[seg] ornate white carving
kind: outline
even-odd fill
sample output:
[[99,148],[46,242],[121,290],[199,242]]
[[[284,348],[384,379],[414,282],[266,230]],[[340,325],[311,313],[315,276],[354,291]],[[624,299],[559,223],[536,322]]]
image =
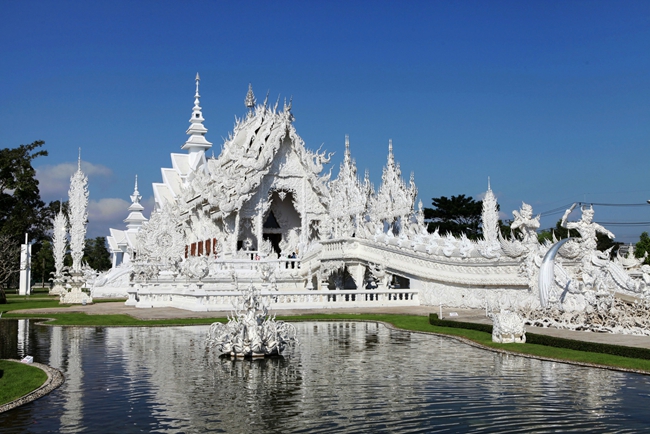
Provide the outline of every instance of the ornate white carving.
[[260,357],[281,354],[287,346],[295,344],[296,340],[296,332],[293,325],[280,321],[276,321],[274,317],[269,317],[267,304],[263,302],[260,291],[251,284],[238,299],[234,307],[234,311],[227,324],[216,322],[211,325],[206,341],[206,346],[217,350],[218,352],[228,354],[234,357]]
[[348,136],[345,137],[345,150],[344,159],[340,166],[339,173],[336,179],[330,183],[330,198],[332,206],[328,209],[334,225],[334,237],[347,237],[351,236],[355,233],[358,222],[366,211],[368,195],[366,193],[369,185],[364,185],[358,180],[356,164],[351,156]]
[[625,302],[611,294],[597,294],[592,291],[585,291],[582,295],[575,296],[577,309],[562,309],[557,306],[552,306],[546,309],[535,309],[523,306],[520,311],[527,324],[538,327],[552,327],[573,330],[650,336],[650,300],[644,299],[634,303]]
[[523,318],[515,312],[511,312],[506,310],[501,310],[501,312],[491,315],[493,323],[492,341],[500,343],[526,343],[525,328],[525,323]]
[[184,250],[186,243],[185,238],[181,230],[177,208],[167,204],[162,210],[153,212],[149,221],[143,225],[137,236],[139,249],[138,256],[136,260],[140,262],[147,261],[162,265],[165,268],[173,268],[181,259],[184,254]]
[[389,151],[387,163],[383,170],[382,179],[382,183],[376,195],[371,199],[370,210],[375,219],[386,221],[389,225],[393,224],[395,220],[406,217],[412,214],[417,194],[417,189],[414,182],[413,176],[411,176],[409,188],[401,177],[401,171],[399,165],[395,163],[393,152],[392,141],[389,141]]
[[500,234],[499,225],[499,214],[497,201],[492,191],[488,179],[488,189],[482,202],[482,226],[483,240],[478,243],[478,250],[480,254],[487,258],[498,258],[501,254],[501,246],[498,239]]
[[52,240],[52,244],[55,266],[55,270],[53,273],[53,281],[54,285],[49,294],[60,294],[65,291],[64,285],[65,281],[64,266],[64,261],[67,244],[67,217],[61,208],[52,221],[53,227]]
[[87,212],[88,199],[87,178],[81,169],[81,160],[79,156],[78,164],[78,168],[71,178],[69,192],[69,202],[70,242],[71,254],[73,262],[71,269],[74,272],[81,273],[83,253],[85,242],[86,227],[88,215]]
[[192,257],[189,257],[182,262],[181,269],[181,274],[191,279],[197,279],[200,281],[208,275],[209,267],[208,258],[205,256],[196,256]]

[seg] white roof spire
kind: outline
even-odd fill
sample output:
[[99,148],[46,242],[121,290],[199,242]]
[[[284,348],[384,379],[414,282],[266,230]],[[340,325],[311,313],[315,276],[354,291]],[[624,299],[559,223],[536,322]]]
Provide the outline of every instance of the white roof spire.
[[245,106],[249,109],[249,113],[252,113],[253,109],[254,109],[256,104],[256,100],[253,92],[252,85],[253,84],[249,83],[248,91],[245,98]]
[[137,174],[135,177],[135,184],[134,191],[130,198],[132,202],[128,209],[130,212],[126,219],[124,221],[127,225],[127,231],[137,231],[147,219],[142,213],[144,207],[139,203],[142,197],[139,193],[137,183]]
[[186,132],[190,137],[182,147],[182,149],[187,150],[191,153],[200,151],[204,151],[210,148],[213,145],[204,138],[207,131],[202,122],[205,120],[202,115],[200,103],[199,85],[200,79],[198,71],[195,80],[196,84],[196,88],[194,105],[190,122],[190,126]]
[[81,171],[81,149],[79,146],[78,151],[78,171]]
[[349,139],[349,135],[346,134],[345,137],[345,148],[344,161],[348,162],[351,158],[350,147]]
[[[132,204],[138,204],[142,197],[139,193],[138,189],[137,174],[135,176],[135,185],[133,194],[130,197],[132,201]],[[132,207],[128,208],[131,209],[131,208]]]
[[181,149],[188,151],[189,157],[189,162],[192,172],[196,171],[206,163],[205,151],[211,148],[212,144],[206,140],[205,135],[207,131],[202,122],[204,121],[202,114],[200,103],[199,85],[200,79],[198,71],[196,77],[196,88],[194,106],[192,112],[192,116],[190,120],[190,126],[186,132],[190,136]]

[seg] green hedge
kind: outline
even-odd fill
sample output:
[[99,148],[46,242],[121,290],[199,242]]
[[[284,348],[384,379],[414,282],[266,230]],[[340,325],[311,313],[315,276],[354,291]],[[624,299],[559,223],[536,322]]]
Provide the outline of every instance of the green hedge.
[[[650,349],[615,345],[582,341],[556,337],[526,332],[526,343],[554,347],[589,352],[606,354],[639,359],[650,360]],[[437,314],[430,314],[429,319],[430,324],[437,326],[468,329],[481,331],[492,334],[493,325],[444,320],[439,319]]]
[[473,323],[457,321],[441,320],[437,314],[433,313],[429,315],[429,324],[437,326],[455,328],[476,330],[492,334],[493,326],[487,324]]

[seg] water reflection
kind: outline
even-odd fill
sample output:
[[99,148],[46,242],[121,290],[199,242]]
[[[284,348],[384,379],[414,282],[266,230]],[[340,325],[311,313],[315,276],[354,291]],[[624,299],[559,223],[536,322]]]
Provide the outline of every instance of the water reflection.
[[327,322],[295,324],[301,344],[283,358],[237,361],[220,358],[204,348],[207,327],[131,328],[66,328],[38,326],[34,323],[0,320],[0,358],[16,358],[29,352],[38,361],[60,368],[66,375],[66,383],[58,390],[36,402],[0,415],[0,433],[27,432],[268,432],[510,432],[527,431],[546,432],[569,431],[631,432],[646,428],[650,420],[646,414],[650,393],[648,377],[541,361],[487,352],[446,339],[388,329],[376,323]]

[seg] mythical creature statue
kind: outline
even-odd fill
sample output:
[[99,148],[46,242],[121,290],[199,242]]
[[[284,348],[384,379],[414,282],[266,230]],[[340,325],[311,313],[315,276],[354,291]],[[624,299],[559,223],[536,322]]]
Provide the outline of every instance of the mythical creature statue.
[[381,287],[384,288],[388,288],[391,277],[386,271],[384,266],[380,264],[376,263],[369,262],[366,272],[366,288],[370,288],[372,289]]
[[513,233],[517,232],[522,242],[527,245],[538,243],[537,232],[540,226],[540,214],[533,218],[533,210],[531,205],[522,202],[522,206],[519,211],[513,211],[513,221],[511,224],[511,229]]
[[597,233],[601,233],[608,236],[610,239],[614,239],[614,234],[602,226],[594,222],[593,221],[594,212],[593,207],[587,208],[584,205],[581,209],[582,211],[582,215],[580,220],[576,222],[568,222],[567,220],[569,215],[575,208],[578,204],[573,204],[564,214],[561,221],[561,226],[569,230],[573,229],[577,230],[581,237],[580,240],[581,249],[583,258],[589,255],[596,250],[597,244]]
[[500,313],[490,315],[493,321],[492,341],[500,343],[526,343],[525,328],[525,323],[523,318],[519,314],[502,309]]

